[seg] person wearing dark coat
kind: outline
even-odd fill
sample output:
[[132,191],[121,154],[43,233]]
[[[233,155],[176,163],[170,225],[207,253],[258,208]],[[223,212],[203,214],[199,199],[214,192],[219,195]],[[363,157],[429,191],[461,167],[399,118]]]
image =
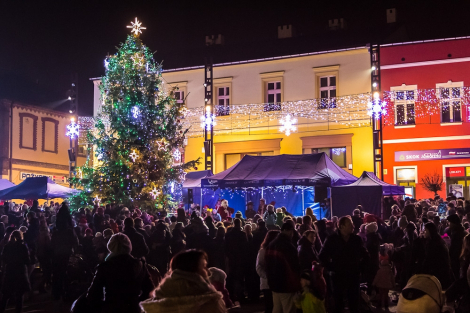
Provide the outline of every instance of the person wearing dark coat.
[[246,234],[241,227],[241,220],[236,218],[234,221],[234,226],[225,234],[225,252],[228,259],[227,288],[234,301],[240,301],[244,299],[243,290],[243,278],[245,271],[247,261],[248,241]]
[[301,290],[300,279],[300,264],[296,248],[292,243],[292,239],[295,229],[291,223],[284,223],[281,228],[281,232],[268,246],[265,254],[266,274],[268,285],[273,294],[274,312],[281,312],[292,313],[296,312],[296,307],[294,301],[297,292]]
[[[92,283],[87,292],[86,299],[92,307],[102,307],[101,313],[141,313],[139,302],[148,299],[154,287],[144,262],[135,258],[131,255],[132,245],[130,239],[122,233],[118,233],[113,235],[108,243],[108,249],[110,253],[104,262],[98,266]],[[101,301],[104,297],[104,303]]]
[[254,205],[252,201],[249,201],[246,206],[247,206],[246,210],[245,211],[245,215],[247,219],[253,219],[257,212],[254,209]]
[[136,218],[134,221],[135,226],[135,230],[144,237],[144,239],[147,244],[148,245],[150,237],[147,233],[143,227],[143,220],[140,218]]
[[105,229],[104,222],[104,210],[102,207],[98,207],[96,210],[96,212],[93,216],[93,225],[95,232],[101,232]]
[[256,251],[259,251],[260,248],[262,243],[264,240],[268,231],[265,221],[261,219],[259,219],[257,224],[258,224],[257,230],[253,231],[253,246]]
[[439,234],[437,228],[434,223],[428,222],[430,223],[425,224],[425,232],[424,253],[424,259],[422,263],[421,273],[435,276],[441,283],[442,287],[444,290],[448,288],[454,280],[454,276],[452,271],[450,262],[449,251],[446,244]]
[[208,229],[208,234],[210,238],[210,239],[215,238],[216,234],[217,234],[217,230],[214,225],[213,220],[211,216],[207,216],[204,220],[204,222]]
[[468,234],[464,227],[462,226],[460,218],[456,213],[447,217],[449,224],[450,232],[451,244],[449,248],[449,254],[451,262],[451,268],[455,278],[460,278],[460,256],[462,252],[463,243],[464,241],[464,237]]
[[59,300],[63,294],[65,287],[67,267],[70,257],[76,250],[78,246],[78,240],[71,225],[71,217],[67,206],[64,203],[57,214],[56,224],[56,228],[53,232],[51,237],[52,259],[52,294],[55,300]]
[[316,236],[315,231],[311,230],[306,230],[301,238],[298,243],[298,247],[297,247],[300,264],[301,271],[307,270],[312,271],[312,261],[319,261],[317,252],[314,246]]
[[338,224],[338,231],[327,238],[319,255],[319,259],[323,265],[329,272],[335,305],[335,312],[342,313],[344,306],[343,298],[345,291],[347,295],[350,313],[359,313],[360,283],[361,266],[368,260],[369,256],[367,251],[363,245],[362,239],[357,235],[353,234],[354,230],[354,224],[349,216],[340,217]]
[[2,287],[2,298],[0,302],[0,313],[5,312],[9,300],[15,298],[16,312],[21,312],[23,303],[23,294],[31,290],[29,279],[28,267],[31,263],[27,246],[23,242],[22,233],[16,230],[11,233],[9,242],[6,244],[1,257],[2,261],[5,265],[5,269]]
[[353,211],[353,216],[351,217],[354,225],[354,234],[358,234],[360,227],[363,223],[363,219],[361,216],[361,210],[358,208]]
[[134,227],[134,221],[131,217],[124,219],[124,229],[123,233],[128,237],[132,244],[132,250],[131,255],[136,258],[139,259],[148,255],[149,249],[147,245],[143,236],[139,233],[138,233]]

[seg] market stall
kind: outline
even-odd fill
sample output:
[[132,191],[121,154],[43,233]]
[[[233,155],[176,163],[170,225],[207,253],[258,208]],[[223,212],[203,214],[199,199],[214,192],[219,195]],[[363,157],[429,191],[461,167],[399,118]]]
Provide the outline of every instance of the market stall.
[[79,192],[79,190],[68,188],[55,183],[50,178],[46,177],[30,177],[32,178],[27,178],[21,183],[17,185],[0,191],[0,199],[4,200],[19,199],[43,199],[62,198],[66,198],[74,194]]
[[357,180],[356,177],[339,167],[324,153],[316,154],[292,155],[262,156],[251,156],[247,155],[240,161],[229,169],[215,175],[202,179],[201,184],[204,195],[205,190],[215,190],[220,189],[220,197],[229,200],[229,206],[244,213],[246,201],[254,201],[255,209],[260,198],[266,199],[266,203],[275,202],[275,207],[286,206],[290,212],[296,216],[304,215],[304,209],[309,206],[313,208],[317,216],[324,216],[324,213],[319,211],[319,195],[326,199],[327,194],[326,190],[330,187],[350,184]]
[[360,204],[366,212],[373,214],[377,216],[383,217],[383,196],[403,195],[405,194],[404,187],[389,184],[382,181],[373,173],[364,171],[360,178],[356,181],[348,185],[340,186],[334,186],[331,190],[331,206],[332,214],[336,216],[352,215],[353,210]]

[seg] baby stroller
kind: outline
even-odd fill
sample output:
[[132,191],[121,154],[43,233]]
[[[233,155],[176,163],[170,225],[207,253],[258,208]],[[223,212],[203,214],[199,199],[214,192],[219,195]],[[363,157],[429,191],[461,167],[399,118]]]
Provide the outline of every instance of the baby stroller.
[[438,279],[431,275],[418,274],[411,277],[400,295],[397,307],[397,313],[440,313],[445,303],[442,287]]

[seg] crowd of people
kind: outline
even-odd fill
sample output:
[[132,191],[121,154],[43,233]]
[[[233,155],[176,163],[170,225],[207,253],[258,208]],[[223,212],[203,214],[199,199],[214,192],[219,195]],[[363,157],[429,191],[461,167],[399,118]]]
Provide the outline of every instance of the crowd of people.
[[[55,300],[75,300],[72,312],[225,312],[229,310],[242,310],[245,304],[263,301],[266,313],[325,312],[361,312],[372,303],[375,307],[386,309],[415,273],[435,276],[446,291],[448,301],[459,301],[461,311],[470,297],[470,236],[467,231],[470,221],[470,202],[450,196],[446,199],[400,200],[390,198],[385,202],[386,220],[368,213],[359,205],[350,216],[317,219],[311,208],[306,208],[304,216],[294,217],[286,207],[277,208],[261,199],[256,210],[250,201],[244,213],[229,207],[227,200],[221,200],[214,209],[192,207],[187,211],[180,207],[174,215],[163,212],[156,214],[115,204],[97,205],[71,212],[66,203],[45,203],[42,207],[34,200],[30,206],[7,203],[0,207],[0,248],[3,280],[0,313],[4,312],[10,301],[16,306],[16,312],[21,312],[24,295],[31,292],[32,286],[41,293],[50,287]],[[75,267],[80,269],[83,293],[78,295],[71,290]],[[400,295],[411,300],[416,295]]]

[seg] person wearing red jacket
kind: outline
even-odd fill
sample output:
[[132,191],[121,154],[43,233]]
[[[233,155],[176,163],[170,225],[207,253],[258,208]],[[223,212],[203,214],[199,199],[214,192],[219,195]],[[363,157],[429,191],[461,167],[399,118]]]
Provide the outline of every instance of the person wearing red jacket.
[[221,202],[221,206],[219,207],[218,212],[223,220],[226,220],[227,218],[232,216],[234,212],[234,209],[229,207],[228,205],[228,201],[226,200],[222,200]]

